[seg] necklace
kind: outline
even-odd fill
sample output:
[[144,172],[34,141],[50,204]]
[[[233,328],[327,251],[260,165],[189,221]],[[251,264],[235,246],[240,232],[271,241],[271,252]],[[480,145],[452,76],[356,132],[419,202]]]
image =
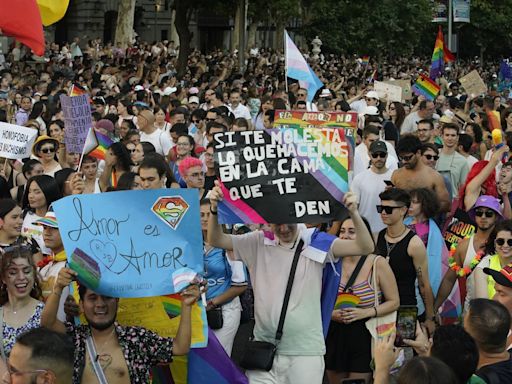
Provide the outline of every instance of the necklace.
[[[476,267],[479,264],[485,253],[483,250],[478,251],[474,257],[470,262],[468,266],[459,266],[455,260],[454,255],[458,245],[458,243],[453,243],[450,247],[448,261],[449,268],[455,272],[458,277],[464,277],[469,276]],[[466,236],[464,239],[470,238],[472,236]]]
[[395,236],[390,235],[388,229],[386,229],[386,234],[389,238],[393,239],[398,238],[402,236],[403,236],[403,234],[407,231],[408,227],[404,225],[404,229],[399,235]]

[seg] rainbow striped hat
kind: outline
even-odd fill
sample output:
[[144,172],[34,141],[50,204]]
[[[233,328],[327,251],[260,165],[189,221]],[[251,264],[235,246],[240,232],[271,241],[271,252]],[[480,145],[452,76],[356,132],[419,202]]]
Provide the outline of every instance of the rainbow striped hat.
[[44,217],[40,218],[33,222],[34,225],[40,225],[49,227],[54,228],[58,228],[58,224],[55,213],[52,207],[50,206],[47,212]]

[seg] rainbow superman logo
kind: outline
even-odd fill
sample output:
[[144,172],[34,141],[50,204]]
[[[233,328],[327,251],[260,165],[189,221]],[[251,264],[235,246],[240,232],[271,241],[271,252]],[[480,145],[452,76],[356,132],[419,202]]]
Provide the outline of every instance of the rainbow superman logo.
[[188,203],[180,196],[171,196],[169,197],[160,197],[155,203],[152,208],[152,211],[162,220],[172,228],[175,229],[177,228],[183,218],[189,207]]

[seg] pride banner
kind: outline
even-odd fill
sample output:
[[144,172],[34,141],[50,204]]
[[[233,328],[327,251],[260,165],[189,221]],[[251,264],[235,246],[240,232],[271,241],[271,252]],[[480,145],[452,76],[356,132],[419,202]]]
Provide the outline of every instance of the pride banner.
[[53,204],[70,267],[78,273],[78,280],[99,294],[115,297],[145,297],[171,294],[180,291],[174,285],[172,277],[173,272],[184,268],[203,273],[203,259],[202,238],[199,220],[199,198],[197,189],[162,189],[158,190],[112,192],[99,194],[74,195],[59,200]]
[[344,195],[348,190],[348,174],[352,167],[354,148],[354,140],[357,117],[356,113],[342,113],[291,111],[277,111],[273,129],[262,131],[228,132],[215,135],[216,167],[224,194],[224,199],[219,206],[219,222],[228,224],[241,223],[276,223],[325,222],[338,217],[344,209],[341,203]]

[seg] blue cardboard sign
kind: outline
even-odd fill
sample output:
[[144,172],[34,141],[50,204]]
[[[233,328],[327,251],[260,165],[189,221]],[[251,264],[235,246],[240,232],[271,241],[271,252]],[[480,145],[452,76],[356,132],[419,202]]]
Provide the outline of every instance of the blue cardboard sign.
[[188,268],[199,273],[203,272],[203,258],[202,237],[199,216],[199,200],[198,191],[194,189],[162,189],[157,190],[111,192],[99,194],[74,195],[61,199],[53,204],[61,235],[68,258],[69,267],[78,272],[78,280],[97,293],[114,297],[146,297],[176,293],[172,277],[174,271],[184,268]]

